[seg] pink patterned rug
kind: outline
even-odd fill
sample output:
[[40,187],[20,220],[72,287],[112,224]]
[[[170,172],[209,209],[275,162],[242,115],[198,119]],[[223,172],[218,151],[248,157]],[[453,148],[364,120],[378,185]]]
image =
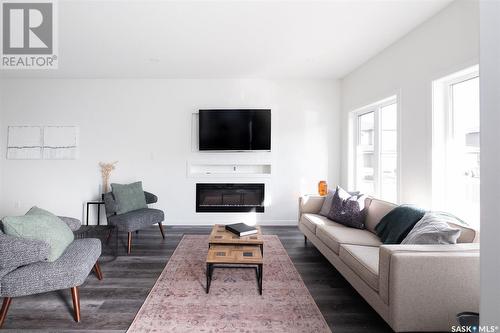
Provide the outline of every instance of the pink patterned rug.
[[186,235],[181,241],[129,328],[128,333],[167,332],[296,332],[332,333],[277,236],[271,235],[264,236],[264,261],[263,296],[258,295],[255,269],[215,268],[209,295],[205,293],[205,265],[208,243],[208,236]]

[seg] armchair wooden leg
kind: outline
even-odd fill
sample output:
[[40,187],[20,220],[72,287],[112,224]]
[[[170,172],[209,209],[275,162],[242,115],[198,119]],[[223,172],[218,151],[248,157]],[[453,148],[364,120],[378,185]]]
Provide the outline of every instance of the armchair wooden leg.
[[78,287],[72,287],[71,290],[73,304],[74,312],[74,318],[76,322],[80,322],[80,305],[79,292]]
[[127,254],[130,254],[131,252],[131,248],[132,236],[132,232],[128,232],[128,239],[127,250]]
[[5,297],[3,300],[2,307],[0,311],[0,328],[1,328],[4,322],[7,315],[8,310],[11,303],[12,299],[11,297]]
[[158,223],[161,234],[163,239],[165,239],[164,228],[163,230],[162,222],[160,222]]
[[112,233],[113,229],[109,229],[106,239],[106,244],[108,244],[112,236]]
[[102,272],[98,263],[99,262],[96,262],[93,268],[98,279],[98,280],[102,280],[103,278]]

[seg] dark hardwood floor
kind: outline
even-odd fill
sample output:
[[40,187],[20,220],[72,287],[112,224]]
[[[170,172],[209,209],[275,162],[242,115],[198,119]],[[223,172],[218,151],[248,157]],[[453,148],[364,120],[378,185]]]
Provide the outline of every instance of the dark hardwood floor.
[[[157,226],[133,235],[132,255],[126,256],[126,234],[119,235],[118,256],[114,256],[115,246],[114,239],[106,246],[100,263],[105,280],[99,282],[92,273],[80,289],[82,321],[78,323],[73,322],[70,290],[49,293],[13,299],[3,330],[9,332],[125,332],[184,234],[209,234],[210,227],[196,227],[170,226],[166,227],[166,240],[162,239]],[[333,333],[392,332],[390,328],[310,242],[306,246],[302,235],[297,227],[263,227],[264,234],[277,234],[330,327]]]

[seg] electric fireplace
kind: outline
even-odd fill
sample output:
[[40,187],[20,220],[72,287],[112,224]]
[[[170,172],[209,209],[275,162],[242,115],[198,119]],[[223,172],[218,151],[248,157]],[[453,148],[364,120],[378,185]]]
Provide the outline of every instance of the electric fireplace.
[[264,212],[265,184],[259,183],[196,183],[196,212]]

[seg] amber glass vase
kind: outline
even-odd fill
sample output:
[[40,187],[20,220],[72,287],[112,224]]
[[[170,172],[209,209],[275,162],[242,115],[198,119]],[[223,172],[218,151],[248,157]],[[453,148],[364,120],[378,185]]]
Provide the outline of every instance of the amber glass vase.
[[326,181],[323,180],[318,183],[318,194],[322,196],[327,195],[328,191],[328,186]]

